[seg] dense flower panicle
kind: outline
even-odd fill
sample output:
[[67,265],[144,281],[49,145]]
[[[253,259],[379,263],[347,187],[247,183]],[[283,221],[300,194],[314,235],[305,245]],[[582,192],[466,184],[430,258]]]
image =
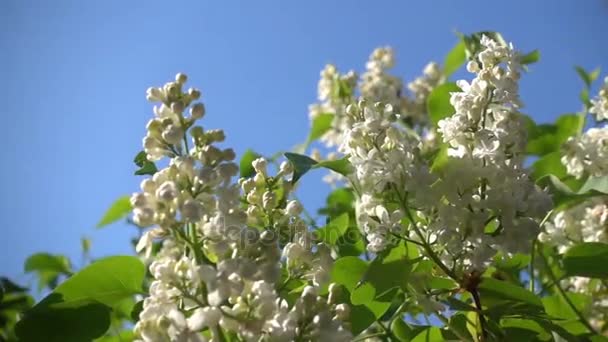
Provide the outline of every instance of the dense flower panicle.
[[433,89],[442,84],[445,80],[444,75],[438,63],[434,62],[429,62],[423,70],[423,74],[406,85],[411,94],[411,97],[403,96],[401,100],[401,112],[405,119],[411,120],[413,124],[417,123],[425,126],[428,122],[427,107],[427,99]]
[[471,82],[459,81],[458,85],[463,90],[452,94],[451,101],[456,113],[442,120],[438,124],[443,141],[449,145],[448,154],[452,158],[445,170],[443,179],[434,187],[442,201],[435,216],[431,216],[427,228],[445,248],[445,262],[451,263],[458,259],[470,267],[481,269],[498,250],[506,253],[527,252],[530,243],[539,231],[538,222],[551,207],[550,198],[529,179],[523,167],[524,150],[526,139],[524,123],[517,109],[521,107],[518,92],[518,82],[520,75],[519,55],[511,45],[504,46],[483,35],[481,42],[482,49],[473,61],[469,62],[467,69],[477,75]]
[[580,136],[576,137],[572,137],[564,144],[564,154],[561,159],[562,163],[566,166],[567,172],[577,178],[581,178],[585,174],[598,177],[608,175],[608,127],[603,127],[599,128],[592,128],[588,130]]
[[381,102],[396,107],[400,106],[403,83],[401,79],[387,73],[394,65],[395,60],[392,48],[388,47],[382,47],[374,50],[370,56],[369,60],[366,65],[366,71],[361,75],[360,88],[361,97],[372,102]]
[[353,177],[359,192],[360,196],[356,203],[358,225],[367,236],[369,242],[368,249],[374,253],[384,249],[389,241],[391,233],[398,232],[401,228],[400,220],[405,214],[399,210],[389,212],[383,205],[381,197],[387,186],[393,186],[403,192],[410,192],[417,195],[418,200],[423,201],[433,180],[427,166],[420,161],[418,147],[420,143],[418,138],[402,129],[395,122],[397,117],[393,112],[392,106],[379,103],[372,104],[362,99],[358,103],[349,105],[347,111],[353,124],[345,133],[344,141],[340,147],[340,152],[346,154],[355,170]]
[[[163,102],[155,111],[156,115],[162,114],[161,131],[149,133],[143,144],[149,160],[171,157],[168,166],[142,182],[140,192],[132,195],[133,221],[141,227],[154,227],[144,232],[137,246],[138,252],[145,252],[153,279],[138,322],[133,329],[141,341],[196,341],[217,340],[222,333],[236,334],[245,341],[290,341],[296,338],[347,341],[351,336],[348,327],[348,307],[329,302],[317,293],[316,287],[327,286],[333,261],[329,248],[315,241],[300,217],[302,205],[289,197],[293,170],[290,163],[284,162],[275,176],[269,175],[268,162],[262,158],[255,160],[252,165],[256,172],[254,177],[232,182],[239,168],[232,161],[235,156],[231,149],[223,149],[215,145],[225,139],[221,130],[206,130],[193,124],[204,114],[204,106],[190,103],[201,95],[195,89],[183,94],[181,87],[187,78],[181,74],[163,88],[150,88],[147,99]],[[295,304],[289,305],[280,295],[282,270],[292,279],[310,283]],[[155,255],[152,251],[155,240],[160,240],[163,246]],[[173,132],[171,125],[179,129],[179,137],[172,137]],[[190,104],[190,118],[182,114]],[[150,144],[150,139],[155,139],[154,148]]]
[[346,112],[346,106],[356,103],[358,98],[362,98],[372,103],[379,102],[392,105],[396,113],[400,113],[401,118],[408,121],[411,125],[426,129],[428,124],[426,105],[426,100],[431,91],[437,86],[443,83],[445,78],[438,63],[431,62],[424,68],[423,75],[406,85],[409,92],[404,90],[404,81],[400,78],[389,73],[395,63],[394,51],[389,47],[379,47],[372,52],[366,65],[365,71],[359,79],[356,73],[352,71],[345,74],[340,74],[334,65],[327,65],[322,72],[318,87],[318,98],[319,102],[309,106],[309,116],[311,120],[322,114],[333,114],[331,128],[319,139],[329,148],[341,145],[345,131],[349,130],[353,123]]
[[539,239],[545,243],[556,246],[561,254],[566,252],[569,248],[577,243],[584,242],[601,242],[608,243],[608,231],[606,228],[608,225],[608,203],[605,197],[596,197],[570,208],[561,211],[554,215],[553,219],[545,224],[545,231],[539,235]]
[[590,100],[591,106],[588,112],[592,113],[597,121],[608,120],[608,75],[604,80],[604,82],[597,96]]

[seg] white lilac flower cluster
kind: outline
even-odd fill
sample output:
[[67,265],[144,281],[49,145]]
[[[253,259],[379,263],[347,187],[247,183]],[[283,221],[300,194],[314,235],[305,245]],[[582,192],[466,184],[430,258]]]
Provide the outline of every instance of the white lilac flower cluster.
[[435,232],[438,241],[455,260],[463,260],[475,268],[482,267],[498,250],[506,254],[529,251],[530,244],[539,231],[538,221],[543,218],[551,206],[551,199],[530,180],[523,167],[524,151],[526,136],[523,120],[518,110],[521,106],[518,93],[518,82],[521,71],[518,52],[511,45],[505,46],[483,35],[480,42],[482,47],[475,60],[469,62],[467,70],[477,75],[471,82],[461,81],[457,83],[463,92],[452,93],[451,102],[456,112],[451,116],[437,123],[444,142],[449,145],[448,155],[457,158],[449,163],[444,177],[437,187],[443,197],[436,216],[427,228]]
[[[595,197],[573,207],[558,212],[544,227],[544,232],[539,235],[539,240],[547,245],[556,247],[559,253],[564,253],[571,247],[582,242],[599,242],[608,243],[608,202],[606,197]],[[608,289],[601,280],[584,277],[571,277],[562,279],[561,284],[566,290],[590,296],[590,307],[585,309],[589,317],[589,321],[596,329],[601,330],[608,317]]]
[[566,167],[568,173],[580,179],[584,174],[600,177],[599,176],[608,174],[608,127],[602,127],[600,128],[592,128],[588,130],[580,136],[576,137],[572,137],[564,144],[564,154],[561,160]]
[[595,98],[590,100],[591,104],[590,110],[588,111],[594,115],[597,121],[608,120],[608,75],[604,80],[604,82],[598,94]]
[[[339,151],[347,155],[356,172],[352,177],[353,187],[359,195],[356,208],[359,225],[369,241],[368,249],[373,252],[381,251],[390,244],[392,236],[401,233],[403,217],[416,226],[404,232],[412,239],[424,239],[426,243],[434,245],[446,264],[455,266],[456,261],[464,267],[482,269],[498,251],[508,254],[528,251],[530,243],[539,232],[538,222],[551,207],[551,198],[530,180],[523,166],[526,135],[522,117],[519,111],[518,82],[520,75],[519,54],[510,46],[502,45],[484,36],[481,41],[482,48],[475,60],[469,63],[468,70],[477,75],[471,82],[459,81],[462,92],[452,93],[451,100],[455,113],[439,122],[439,132],[448,149],[449,160],[441,172],[443,178],[437,179],[422,155],[427,141],[398,124],[391,104],[371,103],[365,100],[348,106],[346,112],[350,126],[345,129],[344,139]],[[386,206],[387,202],[402,204],[397,208]],[[386,193],[391,193],[397,198],[387,199]],[[410,211],[416,211],[417,220]]]
[[402,119],[407,120],[413,126],[421,126],[426,128],[428,121],[426,110],[426,99],[434,88],[444,82],[445,78],[438,64],[433,62],[429,63],[424,69],[423,75],[406,85],[411,94],[403,90],[403,79],[389,73],[395,63],[394,51],[389,47],[379,47],[372,52],[366,65],[366,69],[359,79],[356,73],[351,71],[343,75],[339,73],[334,65],[327,65],[322,72],[318,87],[319,102],[309,106],[309,115],[312,120],[320,114],[333,114],[331,127],[320,139],[328,148],[342,145],[344,133],[353,125],[346,112],[346,107],[357,102],[357,95],[372,103],[379,102],[392,105],[395,111],[400,114]]
[[606,198],[602,197],[596,197],[575,206],[559,212],[555,214],[552,220],[546,223],[544,227],[545,231],[539,235],[539,240],[547,244],[552,245],[557,247],[560,253],[565,253],[569,248],[577,243],[586,242],[601,242],[608,243],[608,210],[608,202]]
[[371,103],[361,99],[359,103],[348,105],[347,112],[353,123],[345,133],[344,140],[339,151],[346,154],[355,171],[352,177],[359,195],[356,205],[357,220],[360,228],[367,236],[369,251],[378,252],[386,248],[391,239],[391,233],[399,233],[404,212],[400,209],[390,210],[383,205],[382,194],[389,187],[403,193],[415,193],[419,199],[425,198],[432,181],[429,170],[419,159],[418,138],[395,124],[396,117],[390,104]]
[[[608,197],[604,196],[591,198],[574,206],[566,208],[556,213],[544,226],[544,232],[539,235],[539,240],[547,245],[555,247],[559,253],[566,253],[571,247],[584,242],[597,242],[608,243]],[[592,127],[579,136],[570,138],[563,146],[563,154],[561,161],[566,168],[568,174],[580,179],[586,176],[593,177],[608,177],[608,127]],[[589,310],[590,323],[598,330],[607,321],[608,313],[608,289],[604,283],[595,279],[580,277],[573,277],[562,280],[562,286],[571,291],[591,296],[591,306]],[[595,115],[597,121],[608,119],[608,77],[597,98],[591,101],[593,105],[590,112]]]
[[[207,130],[195,125],[195,121],[204,115],[204,105],[193,102],[201,95],[197,90],[181,91],[187,77],[179,73],[175,81],[148,91],[148,100],[162,103],[154,110],[156,117],[149,123],[144,145],[148,160],[158,160],[164,157],[170,158],[169,165],[141,183],[141,192],[132,195],[133,221],[141,227],[148,227],[137,245],[138,252],[144,252],[153,280],[134,331],[140,341],[182,341],[187,342],[219,340],[229,334],[246,341],[349,340],[349,307],[335,301],[337,287],[330,284],[329,298],[321,296],[320,288],[327,285],[333,260],[328,248],[314,241],[299,217],[302,207],[297,201],[288,199],[292,174],[291,165],[283,162],[277,175],[271,177],[267,171],[267,161],[261,158],[254,161],[255,177],[231,181],[238,173],[233,150],[220,148],[215,144],[225,139],[222,130]],[[281,296],[283,271],[293,280],[300,281],[304,286],[300,297],[290,302]],[[160,252],[153,252],[155,242],[161,244]],[[190,105],[190,114],[187,118],[183,113]]]

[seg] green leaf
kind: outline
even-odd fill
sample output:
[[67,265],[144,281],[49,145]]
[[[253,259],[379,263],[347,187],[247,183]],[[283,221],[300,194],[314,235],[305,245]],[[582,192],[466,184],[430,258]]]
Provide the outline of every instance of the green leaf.
[[440,148],[437,152],[433,158],[433,160],[431,166],[431,171],[435,173],[440,172],[442,172],[447,164],[448,164],[449,160],[448,152],[449,146],[448,144],[442,144]]
[[564,268],[568,276],[577,276],[597,278],[608,278],[608,244],[596,242],[580,243],[572,247],[565,253],[563,261]]
[[598,68],[589,73],[583,68],[580,66],[575,66],[575,70],[581,79],[582,79],[585,84],[587,88],[590,88],[593,82],[594,81],[598,78],[601,70]]
[[142,292],[142,284],[145,272],[145,267],[138,258],[129,256],[116,256],[99,260],[91,264],[62,283],[50,294],[32,308],[26,312],[15,328],[20,341],[76,342],[93,340],[103,335],[110,325],[112,307],[124,299]]
[[414,342],[419,342],[444,341],[444,339],[441,332],[441,329],[437,327],[430,327],[421,332],[415,337],[410,341]]
[[136,336],[134,334],[132,330],[125,330],[120,332],[116,335],[107,335],[95,340],[95,342],[122,342],[131,341],[135,340]]
[[351,309],[350,317],[349,317],[351,325],[351,330],[354,335],[356,335],[360,333],[369,327],[372,323],[376,321],[376,315],[365,306],[361,305],[353,305]]
[[144,151],[140,151],[136,156],[134,159],[134,163],[140,168],[134,172],[135,175],[152,175],[157,172],[157,169],[155,164],[147,159],[147,155]]
[[[555,323],[571,333],[576,334],[587,332],[587,328],[580,321],[576,313],[564,299],[561,295],[550,295],[542,298],[543,304],[548,315],[554,318]],[[584,314],[588,314],[590,308],[592,303],[592,298],[588,295],[570,292],[566,294],[577,310]]]
[[569,137],[576,135],[579,131],[584,122],[584,118],[577,114],[567,114],[559,117],[555,124],[547,124],[535,125],[532,120],[528,120],[528,142],[526,148],[527,153],[541,156],[554,151],[559,151],[563,143],[567,141]]
[[70,274],[71,270],[70,262],[68,258],[62,255],[54,255],[46,253],[37,253],[30,256],[26,261],[24,267],[24,271],[27,273],[31,272],[52,271],[52,272]]
[[299,179],[315,165],[319,162],[305,155],[288,152],[284,155],[292,164],[294,171],[293,177],[292,179],[292,183],[296,183]]
[[406,322],[401,319],[395,319],[391,324],[390,328],[393,335],[400,341],[407,342],[412,340],[420,331],[416,330],[409,326]]
[[335,245],[348,229],[349,227],[349,217],[348,213],[344,213],[336,218],[331,220],[327,225],[315,231],[317,238],[331,245]]
[[58,282],[59,276],[64,275],[68,276],[72,273],[69,259],[62,255],[54,255],[46,253],[38,253],[30,256],[26,261],[23,269],[27,273],[36,273],[38,280],[38,289],[40,290],[46,287],[53,288],[56,284]]
[[371,283],[378,294],[384,293],[388,290],[396,287],[404,289],[407,289],[407,280],[412,268],[412,262],[410,262],[410,255],[417,252],[416,248],[413,244],[401,242],[396,246],[378,255],[370,264],[364,276],[364,281]]
[[241,178],[246,178],[251,177],[255,175],[255,171],[251,163],[256,159],[261,157],[261,155],[257,153],[250,149],[247,149],[241,158],[239,163],[240,175]]
[[590,176],[585,182],[579,190],[578,192],[580,195],[595,191],[604,194],[608,194],[608,177],[598,177]]
[[305,155],[288,152],[283,155],[293,164],[294,171],[292,183],[296,183],[301,177],[311,169],[321,167],[329,169],[343,175],[347,175],[352,172],[352,166],[346,157],[335,160],[327,160],[319,162]]
[[538,62],[540,59],[540,51],[538,50],[534,50],[520,57],[520,63],[524,65],[531,64]]
[[544,176],[551,174],[560,179],[568,176],[566,168],[561,162],[561,153],[557,151],[546,154],[537,160],[532,164],[532,171],[531,176],[534,181]]
[[517,309],[533,311],[542,311],[543,307],[542,303],[536,295],[525,289],[512,283],[491,278],[482,278],[482,282],[479,286],[479,292],[483,300],[483,304],[489,308],[498,307],[509,309],[514,307],[510,304],[514,304],[521,307]]
[[363,277],[368,267],[367,263],[358,257],[352,256],[348,256],[346,257],[342,257],[335,261],[331,274],[332,282],[342,285],[351,292]]
[[122,196],[115,201],[106,212],[96,227],[99,228],[109,225],[124,218],[131,212],[132,208],[129,196]]
[[143,305],[144,301],[143,300],[139,300],[132,308],[132,309],[130,313],[130,317],[131,321],[135,323],[135,322],[139,321],[139,316],[141,312],[143,309]]
[[537,183],[543,187],[548,187],[550,193],[551,193],[555,209],[556,208],[565,208],[576,204],[588,198],[605,195],[604,181],[598,180],[592,180],[585,188],[584,184],[578,191],[573,191],[568,184],[563,182],[553,175],[547,175],[537,180]]
[[317,168],[322,167],[333,171],[345,176],[353,172],[353,168],[349,161],[347,157],[333,160],[328,160],[322,161],[316,164],[313,168]]
[[442,119],[452,115],[456,112],[450,102],[451,93],[456,92],[461,92],[462,90],[454,83],[445,83],[435,88],[429,95],[427,99],[427,111],[433,124],[436,126],[438,122]]
[[457,70],[465,63],[466,59],[466,47],[464,41],[461,39],[450,51],[446,56],[444,62],[444,74],[446,78],[453,74]]
[[539,325],[536,321],[526,319],[514,318],[506,318],[501,320],[500,324],[505,333],[505,341],[511,341],[515,342],[524,341],[530,341],[547,340],[550,336],[544,328]]
[[364,305],[369,303],[373,301],[376,295],[376,291],[373,285],[368,282],[354,288],[352,292],[350,298],[353,305]]
[[324,134],[331,129],[333,120],[335,115],[332,113],[321,113],[315,117],[312,121],[312,126],[307,139],[307,144],[311,143],[319,138]]

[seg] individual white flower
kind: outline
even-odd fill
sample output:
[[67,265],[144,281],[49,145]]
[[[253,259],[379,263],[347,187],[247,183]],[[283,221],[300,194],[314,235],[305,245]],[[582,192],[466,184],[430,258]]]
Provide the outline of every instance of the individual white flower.
[[597,121],[600,121],[608,119],[608,75],[604,80],[604,82],[597,96],[590,100],[591,106],[589,112],[594,115]]
[[576,137],[570,137],[563,147],[564,154],[560,161],[566,166],[567,172],[577,178],[581,178],[585,173],[597,177],[608,175],[608,127],[592,128],[588,130],[580,136]]

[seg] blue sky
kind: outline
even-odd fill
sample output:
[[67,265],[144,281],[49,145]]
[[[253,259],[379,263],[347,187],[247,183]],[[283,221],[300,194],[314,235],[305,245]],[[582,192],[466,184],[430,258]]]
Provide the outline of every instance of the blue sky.
[[[579,110],[578,94],[582,85],[572,68],[576,63],[589,69],[600,65],[608,70],[608,1],[597,0],[579,1],[573,0],[493,2],[487,1],[187,1],[53,1],[1,0],[0,5],[0,90],[3,142],[0,175],[0,226],[2,230],[0,272],[23,281],[22,262],[30,254],[41,251],[64,253],[80,263],[80,236],[89,236],[93,241],[93,256],[131,253],[129,241],[135,230],[121,223],[99,231],[94,226],[113,199],[137,190],[140,179],[134,175],[133,156],[139,151],[147,120],[151,115],[151,105],[144,99],[147,87],[165,83],[181,70],[190,76],[190,85],[201,88],[208,113],[201,125],[207,128],[224,128],[228,138],[226,143],[240,153],[249,147],[266,154],[289,149],[304,139],[308,131],[307,105],[315,101],[319,70],[328,62],[336,63],[342,70],[361,69],[374,46],[391,45],[397,50],[396,73],[411,81],[429,60],[440,60],[456,41],[455,30],[467,33],[482,30],[497,30],[524,51],[540,48],[542,59],[522,81],[522,97],[527,106],[524,111],[541,121],[548,121],[559,114]],[[323,201],[326,192],[317,175],[306,176],[299,192],[310,209]]]

